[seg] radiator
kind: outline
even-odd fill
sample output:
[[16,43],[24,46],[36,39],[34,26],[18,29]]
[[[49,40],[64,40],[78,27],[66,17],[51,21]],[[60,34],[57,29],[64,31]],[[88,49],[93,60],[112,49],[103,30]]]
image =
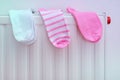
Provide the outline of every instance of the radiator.
[[69,46],[63,49],[58,49],[52,46],[52,45],[48,39],[46,31],[40,17],[36,16],[34,17],[37,30],[37,40],[34,44],[29,46],[25,46],[19,43],[15,40],[13,35],[12,33],[12,29],[9,18],[8,16],[0,16],[0,80],[104,80],[105,76],[105,28],[105,17],[106,17],[105,13],[103,13],[99,15],[104,29],[102,39],[97,43],[91,43],[85,40],[84,40],[75,24],[74,19],[70,15],[66,15],[65,18],[70,30],[71,42]]

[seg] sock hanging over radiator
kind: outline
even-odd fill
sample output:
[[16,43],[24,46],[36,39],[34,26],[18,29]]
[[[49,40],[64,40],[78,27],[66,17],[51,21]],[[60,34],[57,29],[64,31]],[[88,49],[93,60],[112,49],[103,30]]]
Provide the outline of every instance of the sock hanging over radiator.
[[102,35],[102,26],[101,22],[98,17],[96,13],[92,12],[80,12],[76,10],[71,8],[67,8],[68,12],[72,14],[75,19],[76,22],[80,32],[81,32],[82,36],[87,40],[91,42],[96,42],[100,40]]
[[14,36],[17,41],[22,43],[25,44],[29,45],[35,42],[36,38],[35,27],[34,28],[34,23],[32,15],[32,12],[29,10],[11,10],[9,13],[10,18],[12,26]]
[[66,24],[64,19],[63,12],[60,10],[52,10],[40,9],[39,11],[43,19],[47,33],[50,41],[55,47],[59,48],[63,48],[67,46],[70,42],[70,38],[69,31],[67,24]]

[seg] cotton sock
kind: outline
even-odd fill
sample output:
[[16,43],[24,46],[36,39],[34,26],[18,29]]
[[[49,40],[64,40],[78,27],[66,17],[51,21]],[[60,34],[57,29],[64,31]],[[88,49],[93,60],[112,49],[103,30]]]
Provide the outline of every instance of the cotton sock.
[[70,40],[69,30],[67,24],[65,22],[63,12],[60,10],[52,10],[40,9],[39,11],[42,17],[43,21],[45,25],[46,30],[50,41],[55,47],[59,48],[63,48],[67,46],[69,44]]
[[13,34],[16,40],[21,43],[29,45],[35,42],[36,38],[36,36],[34,22],[32,14],[33,13],[29,10],[10,10],[9,14],[12,26],[13,32]]
[[96,13],[92,12],[80,12],[76,10],[71,8],[67,8],[67,11],[72,14],[74,18],[81,33],[83,37],[87,40],[91,42],[96,42],[100,40],[102,35],[102,25],[99,18],[98,17]]

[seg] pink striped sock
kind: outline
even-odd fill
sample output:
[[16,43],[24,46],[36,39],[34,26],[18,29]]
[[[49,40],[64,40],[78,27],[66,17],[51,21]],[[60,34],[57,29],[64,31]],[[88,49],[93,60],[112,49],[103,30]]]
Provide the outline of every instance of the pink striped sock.
[[40,9],[39,11],[43,19],[46,29],[46,30],[48,34],[49,39],[54,46],[58,48],[62,48],[66,47],[69,43],[70,41],[70,37],[68,28],[66,24],[65,25],[64,15],[63,17],[63,12],[60,10],[50,10]]

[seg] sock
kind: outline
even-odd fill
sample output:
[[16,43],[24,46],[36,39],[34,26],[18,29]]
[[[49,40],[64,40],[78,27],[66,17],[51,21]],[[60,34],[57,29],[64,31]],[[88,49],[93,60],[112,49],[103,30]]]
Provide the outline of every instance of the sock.
[[33,13],[29,10],[11,10],[9,13],[10,18],[12,26],[13,32],[13,34],[16,40],[21,43],[29,45],[35,42],[36,38],[36,36],[34,24],[32,14]]
[[60,10],[50,10],[40,9],[39,11],[43,19],[47,33],[50,41],[54,46],[58,48],[62,48],[66,47],[69,43],[70,41],[70,37],[68,28],[66,23],[65,22],[63,14],[64,13]]
[[95,42],[99,41],[102,35],[102,25],[96,13],[92,12],[82,12],[76,11],[76,10],[71,8],[67,8],[67,11],[72,14],[74,18],[76,21],[78,27],[81,33],[85,39],[91,42]]

